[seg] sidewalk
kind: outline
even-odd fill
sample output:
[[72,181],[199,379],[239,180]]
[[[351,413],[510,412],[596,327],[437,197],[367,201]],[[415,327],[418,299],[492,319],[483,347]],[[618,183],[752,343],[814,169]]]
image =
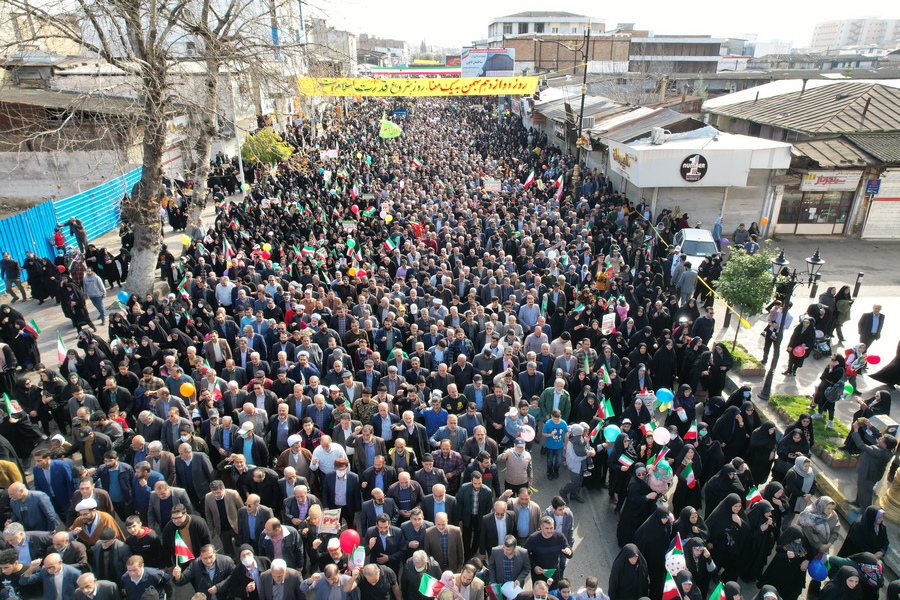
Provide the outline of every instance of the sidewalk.
[[[896,257],[900,255],[900,243],[875,243],[843,239],[794,238],[772,244],[779,249],[783,247],[792,267],[798,269],[798,275],[806,273],[805,257],[812,255],[818,247],[825,262],[816,297],[830,286],[854,285],[859,271],[865,271],[859,295],[854,303],[850,320],[844,326],[845,344],[838,347],[836,335],[833,340],[832,349],[841,352],[858,341],[857,322],[862,314],[871,311],[873,304],[881,304],[886,317],[882,338],[873,344],[870,353],[882,357],[882,365],[892,361],[900,335],[900,312],[894,308],[900,298],[900,269],[896,269]],[[856,498],[856,469],[833,469],[813,454],[812,460],[818,475],[817,482],[821,494],[831,496],[837,503],[838,513],[850,524],[860,516],[860,510],[848,503]],[[809,357],[795,378],[780,375],[787,363],[787,355],[783,345],[773,380],[772,393],[812,396],[827,362],[825,358],[815,360]],[[771,420],[781,432],[788,426],[767,403],[757,397],[763,386],[763,377],[742,378],[736,373],[729,373],[729,390],[745,384],[753,388],[753,401],[765,420]],[[756,357],[761,359],[764,339],[759,335],[766,324],[762,315],[749,319],[751,329],[741,329],[737,341]],[[884,559],[885,566],[895,573],[900,573],[900,525],[885,519],[891,548]],[[794,292],[792,313],[796,325],[799,316],[817,299],[809,299],[810,287],[798,286]],[[851,400],[842,400],[837,403],[836,420],[848,425],[858,405]],[[858,378],[857,386],[861,398],[869,399],[876,390],[886,387],[864,375]],[[737,320],[734,316],[728,330],[720,327],[714,338],[730,346]],[[881,503],[890,485],[883,480],[877,491],[876,503]],[[719,302],[716,319],[724,319],[726,308]],[[870,372],[877,372],[880,366],[870,368]],[[842,527],[842,537],[847,530]]]

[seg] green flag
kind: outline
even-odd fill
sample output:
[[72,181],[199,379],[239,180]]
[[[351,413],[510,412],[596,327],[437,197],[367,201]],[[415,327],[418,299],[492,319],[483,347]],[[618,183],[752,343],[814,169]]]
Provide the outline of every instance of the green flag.
[[400,126],[390,121],[383,115],[380,126],[380,130],[379,134],[382,139],[393,139],[401,136],[403,132]]

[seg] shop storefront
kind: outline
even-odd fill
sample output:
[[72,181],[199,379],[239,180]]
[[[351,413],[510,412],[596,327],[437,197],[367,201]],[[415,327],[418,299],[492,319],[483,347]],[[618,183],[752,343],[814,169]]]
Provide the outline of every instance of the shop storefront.
[[844,233],[862,175],[862,171],[810,171],[804,175],[799,185],[785,186],[778,215],[776,229],[776,234],[823,235],[843,235]]

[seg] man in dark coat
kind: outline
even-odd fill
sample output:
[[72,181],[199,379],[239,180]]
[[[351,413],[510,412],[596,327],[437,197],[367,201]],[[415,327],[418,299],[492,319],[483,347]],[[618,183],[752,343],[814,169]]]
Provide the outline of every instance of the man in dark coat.
[[[874,489],[877,484],[882,478],[893,456],[893,452],[897,445],[897,439],[891,435],[881,435],[875,445],[866,445],[859,434],[860,421],[856,420],[852,425],[851,437],[861,452],[857,469],[857,477],[858,481],[857,498],[853,504],[862,508],[866,508],[872,504]],[[865,424],[869,424],[868,419],[862,419]]]

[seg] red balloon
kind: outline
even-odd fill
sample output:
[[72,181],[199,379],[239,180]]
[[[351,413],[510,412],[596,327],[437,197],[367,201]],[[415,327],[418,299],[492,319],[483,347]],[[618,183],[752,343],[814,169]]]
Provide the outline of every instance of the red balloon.
[[878,365],[881,361],[881,360],[880,356],[874,355],[868,355],[866,358],[866,362],[869,364],[874,365]]
[[805,355],[806,349],[802,346],[795,346],[792,352],[794,356],[800,358],[798,357],[802,357]]
[[270,257],[271,256],[269,252],[265,251],[264,250],[261,254],[261,255],[264,260],[268,260]]
[[350,554],[355,548],[359,546],[360,540],[359,533],[351,529],[347,529],[339,535],[340,547],[345,554]]
[[351,212],[354,214],[358,214],[359,210],[359,209],[358,205],[355,205],[355,204],[351,206]]
[[58,265],[57,268],[57,270],[60,274],[65,273],[66,269],[64,265]]

